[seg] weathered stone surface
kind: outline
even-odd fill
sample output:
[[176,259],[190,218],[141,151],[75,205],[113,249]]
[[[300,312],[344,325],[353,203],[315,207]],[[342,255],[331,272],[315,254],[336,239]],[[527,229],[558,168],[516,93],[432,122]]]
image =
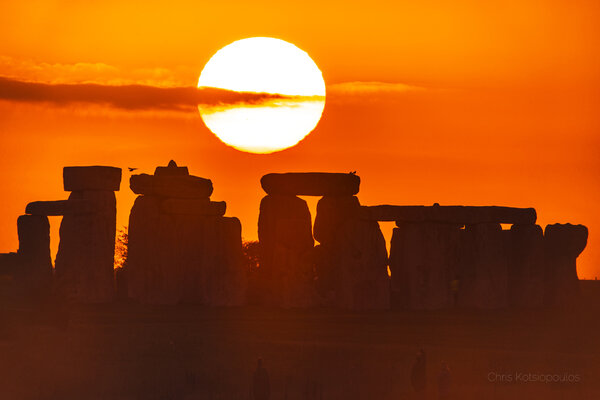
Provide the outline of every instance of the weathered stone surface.
[[355,196],[325,196],[318,201],[317,206],[317,214],[315,218],[314,229],[314,238],[321,243],[332,243],[335,238],[337,231],[344,222],[349,219],[356,218],[358,214],[360,206],[359,199]]
[[75,167],[64,167],[63,172],[64,191],[77,191],[118,191],[120,187],[121,177],[121,168],[103,166],[79,166]]
[[92,213],[92,204],[85,200],[59,200],[57,201],[39,201],[28,203],[26,207],[26,214],[46,216],[82,215]]
[[215,226],[213,230],[210,226],[206,235],[207,239],[204,254],[213,257],[212,262],[207,264],[212,267],[208,269],[206,288],[207,304],[217,306],[237,306],[242,305],[246,302],[247,279],[247,272],[244,264],[242,247],[241,224],[238,218],[221,217],[212,219]]
[[133,192],[137,194],[159,196],[171,198],[208,198],[212,194],[213,186],[210,180],[190,175],[186,176],[182,175],[167,175],[169,174],[155,176],[146,174],[132,175],[130,179],[130,187]]
[[337,307],[346,309],[359,310],[390,309],[390,282],[387,268],[388,260],[385,240],[377,222],[357,219],[349,219],[338,229],[338,235],[332,249],[332,255],[336,268],[335,298],[334,303]]
[[217,202],[211,201],[207,198],[203,198],[201,199],[167,199],[162,201],[160,206],[161,212],[169,214],[194,215],[217,216],[223,216],[226,212],[226,201]]
[[360,204],[356,196],[325,196],[317,203],[317,215],[315,221],[314,234],[320,244],[314,251],[313,261],[316,274],[316,285],[323,304],[340,308],[355,310],[386,309],[390,308],[390,284],[387,269],[388,259],[385,241],[377,222],[358,219]]
[[59,282],[59,286],[68,290],[75,300],[83,302],[98,303],[112,301],[114,293],[114,257],[116,226],[116,201],[114,192],[102,191],[77,191],[71,193],[69,200],[90,202],[94,212],[86,215],[64,215],[60,228],[60,241],[56,261],[56,275]]
[[392,306],[396,308],[421,309],[442,309],[454,306],[454,295],[451,291],[451,282],[456,276],[459,259],[460,243],[460,227],[456,225],[424,222],[415,223],[407,222],[394,229],[391,244],[389,265],[391,274]]
[[153,196],[141,196],[136,199],[130,215],[127,273],[130,297],[143,303],[158,304],[174,304],[185,302],[224,306],[241,305],[245,299],[246,283],[242,257],[241,226],[238,219],[192,214],[166,214],[161,211],[161,199]]
[[503,231],[507,236],[508,276],[508,302],[511,307],[520,308],[537,308],[543,306],[544,296],[545,265],[544,254],[543,231],[539,225],[520,225],[514,224],[509,231]]
[[360,177],[354,174],[334,173],[323,173],[312,172],[308,173],[273,173],[265,175],[261,179],[261,186],[266,193],[274,195],[296,195],[319,196],[351,196],[358,193],[360,185]]
[[167,176],[185,176],[189,175],[188,167],[178,167],[174,160],[171,160],[166,167],[160,166],[156,167],[154,174],[156,176],[166,175]]
[[31,294],[42,291],[49,292],[52,278],[52,265],[50,251],[50,244],[49,223],[48,218],[44,216],[23,215],[18,218],[17,223],[19,242],[19,248],[17,253],[19,260],[19,265],[15,272],[15,277],[23,288]]
[[[246,272],[243,263],[241,232],[241,224],[237,218],[220,217],[190,216],[177,215],[169,221],[162,220],[167,224],[176,223],[180,234],[189,230],[192,234],[180,236],[180,242],[173,244],[179,247],[175,255],[174,264],[179,266],[183,274],[176,277],[180,279],[181,288],[179,302],[186,302],[199,303],[214,306],[238,306],[244,304],[246,292]],[[164,266],[168,269],[170,265]]]
[[381,205],[379,206],[361,207],[361,218],[369,220],[382,221],[417,222],[434,222],[454,224],[504,223],[508,224],[534,224],[537,217],[535,209],[531,208],[520,208],[489,206],[476,207],[472,206],[403,206]]
[[508,271],[504,235],[500,224],[492,223],[468,225],[461,232],[461,245],[460,268],[458,273],[460,284],[458,299],[459,306],[470,308],[492,309],[503,308],[508,305]]
[[260,244],[260,259],[259,278],[262,294],[267,304],[285,307],[307,307],[315,304],[316,300],[312,256],[314,245],[312,235],[311,216],[306,202],[298,197],[287,195],[267,195],[261,200],[258,227],[258,233]]
[[545,300],[546,304],[553,306],[565,306],[572,305],[578,301],[579,293],[579,285],[576,266],[576,260],[579,255],[585,248],[587,244],[588,232],[588,228],[582,225],[560,224],[546,225],[544,236],[545,259],[547,271],[546,278],[546,293]]
[[[171,244],[178,247],[175,256],[175,264],[180,266],[181,275],[177,276],[181,288],[179,302],[199,303],[214,306],[236,306],[244,304],[246,292],[246,271],[243,264],[241,233],[241,225],[238,218],[194,216],[186,216],[178,215],[169,221],[162,222],[171,225],[174,221],[178,226],[177,230],[180,234],[189,230],[193,234],[180,236],[180,242]],[[163,267],[169,268],[168,264]]]
[[316,289],[319,296],[321,305],[332,307],[336,307],[336,294],[338,278],[338,270],[341,266],[336,257],[336,247],[331,243],[321,244],[316,245],[313,251],[313,259],[316,278]]
[[128,256],[127,263],[128,291],[130,297],[142,303],[159,304],[175,304],[180,300],[181,292],[174,279],[177,272],[175,265],[171,266],[177,249],[173,249],[165,242],[164,238],[176,237],[170,224],[166,224],[172,217],[160,213],[160,199],[153,196],[138,196],[135,201],[129,217],[128,236]]
[[49,245],[50,241],[49,234],[49,219],[43,216],[23,215],[17,219],[17,226],[19,241],[19,247],[18,254],[36,254],[43,253],[45,258],[50,258]]
[[[136,200],[131,211],[129,223],[128,268],[129,293],[131,297],[143,303],[156,304],[176,304],[184,300],[191,302],[197,302],[201,303],[205,301],[204,284],[204,270],[202,266],[202,256],[199,246],[194,246],[194,240],[201,241],[202,231],[194,230],[189,218],[181,216],[164,214],[160,210],[161,200],[154,196],[140,196]],[[189,293],[184,288],[184,276],[188,287],[198,288],[195,293]]]

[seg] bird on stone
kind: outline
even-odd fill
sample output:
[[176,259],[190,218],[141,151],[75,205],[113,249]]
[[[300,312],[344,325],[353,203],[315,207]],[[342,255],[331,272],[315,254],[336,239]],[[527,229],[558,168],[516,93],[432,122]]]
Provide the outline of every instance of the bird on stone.
[[353,171],[348,174],[355,175],[356,175],[356,172],[358,171]]

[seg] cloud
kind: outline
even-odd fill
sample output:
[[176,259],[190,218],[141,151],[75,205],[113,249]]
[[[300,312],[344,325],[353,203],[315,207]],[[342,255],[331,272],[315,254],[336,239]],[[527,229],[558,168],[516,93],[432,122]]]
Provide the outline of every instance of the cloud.
[[239,92],[215,88],[177,87],[168,88],[143,85],[126,85],[74,84],[53,84],[34,82],[29,82],[0,77],[0,100],[20,102],[43,102],[58,105],[64,105],[82,103],[106,105],[117,108],[129,110],[148,110],[195,111],[197,106],[214,107],[218,108],[235,105],[256,106],[275,105],[279,102],[284,102],[310,100],[300,96],[289,96],[265,93]]
[[135,84],[162,87],[179,87],[188,85],[198,80],[198,67],[180,65],[169,68],[136,68],[122,69],[106,63],[91,63],[87,62],[69,63],[56,63],[40,62],[28,59],[18,59],[6,56],[0,56],[0,69],[2,76],[17,80],[33,81],[54,84],[68,84],[91,83],[107,85],[131,85]]
[[394,83],[371,81],[353,81],[351,82],[346,82],[327,85],[327,96],[328,101],[336,104],[353,104],[396,101],[402,99],[405,95],[423,92],[427,89],[422,87],[414,86],[401,83]]
[[[147,69],[141,74],[151,78],[140,81],[118,78],[119,70],[107,64],[34,64],[27,61],[17,68],[20,72],[27,71],[29,76],[35,77],[35,81],[0,76],[0,100],[25,103],[44,103],[62,106],[83,104],[107,106],[124,110],[196,112],[198,106],[202,106],[208,111],[218,111],[231,106],[285,106],[292,107],[303,101],[322,101],[325,97],[317,96],[290,96],[265,93],[239,92],[214,88],[198,88],[191,86],[168,86],[176,81],[169,80],[170,72],[166,69]],[[399,95],[426,90],[420,87],[397,83],[355,81],[327,85],[327,99],[336,103],[388,100]],[[33,74],[37,70],[46,73],[51,70],[54,80],[48,75],[44,81],[40,74]],[[68,81],[63,82],[58,76],[71,77]],[[89,81],[83,77],[97,76],[96,80]],[[6,58],[0,57],[0,65],[6,62]],[[105,82],[119,82],[122,84],[110,84]],[[162,82],[162,85],[147,83]],[[135,82],[126,84],[121,82]]]
[[412,91],[424,90],[423,88],[415,86],[399,83],[392,83],[368,81],[369,82],[356,81],[348,82],[333,84],[327,87],[329,93],[337,95],[354,95],[377,94],[386,93],[390,94],[397,93],[402,93]]

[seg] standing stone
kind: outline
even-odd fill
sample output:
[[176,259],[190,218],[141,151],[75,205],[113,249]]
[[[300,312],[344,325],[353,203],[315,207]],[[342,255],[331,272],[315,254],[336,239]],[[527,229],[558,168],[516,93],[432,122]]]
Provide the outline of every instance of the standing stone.
[[60,286],[68,289],[77,301],[92,303],[110,302],[113,298],[114,292],[114,258],[116,227],[116,200],[114,192],[97,190],[73,191],[68,198],[76,202],[86,201],[94,211],[88,214],[78,215],[65,215],[60,225],[60,241],[56,261],[56,274]]
[[436,223],[407,223],[398,223],[398,227],[394,229],[391,243],[390,258],[392,305],[396,308],[421,309],[442,309],[454,306],[454,296],[450,289],[451,281],[456,278],[460,243],[460,227],[456,225]]
[[349,219],[340,228],[334,245],[333,256],[336,263],[337,282],[335,292],[336,297],[335,302],[338,307],[353,310],[377,310],[390,309],[390,284],[387,266],[388,262],[387,251],[384,237],[377,222],[358,219]]
[[520,225],[516,224],[511,227],[510,231],[504,231],[508,236],[507,248],[508,264],[508,302],[511,307],[520,308],[537,308],[543,306],[544,294],[545,267],[543,233],[542,228],[538,225],[526,224],[528,225]]
[[314,230],[314,236],[320,243],[315,252],[314,262],[318,289],[324,304],[351,310],[389,309],[389,277],[387,267],[388,262],[385,241],[377,222],[359,219],[360,202],[356,196],[347,195],[345,196],[325,196],[318,202]]
[[[194,303],[215,306],[236,306],[244,303],[246,294],[246,273],[243,263],[241,224],[237,218],[224,217],[226,206],[225,202],[212,202],[208,197],[212,191],[212,184],[210,180],[189,175],[187,167],[180,167],[172,160],[167,167],[158,167],[153,175],[142,175],[132,176],[130,183],[132,190],[137,193],[145,193],[136,199],[130,215],[127,273],[130,297],[142,303],[158,304]],[[143,177],[140,185],[139,177]]]
[[[165,294],[172,285],[168,278],[172,275],[166,268],[172,260],[173,256],[162,237],[167,232],[167,227],[161,226],[159,210],[159,198],[152,196],[138,196],[135,201],[130,213],[128,231],[128,259],[127,268],[129,296],[143,303],[173,304],[178,301],[178,292],[176,288]],[[166,260],[166,264],[161,261]]]
[[26,293],[33,295],[42,295],[50,290],[52,275],[52,265],[50,251],[50,245],[49,222],[47,216],[22,215],[17,220],[19,247],[17,254],[18,260],[18,268],[15,269],[15,278]]
[[212,256],[212,263],[208,264],[206,291],[207,304],[215,306],[239,306],[244,304],[246,298],[247,276],[244,268],[241,231],[241,224],[239,219],[230,217],[211,218],[213,223],[207,226],[215,226],[206,233],[210,236],[206,243],[206,248],[204,254]]
[[360,207],[360,202],[356,196],[324,196],[317,202],[317,212],[314,225],[314,238],[321,243],[332,243],[335,239],[338,229],[349,219],[357,218]]
[[338,271],[340,267],[339,260],[336,259],[336,247],[329,242],[328,244],[319,244],[315,246],[313,253],[314,270],[316,277],[316,289],[320,299],[320,304],[332,307],[336,306],[336,292],[339,275]]
[[260,289],[264,303],[286,307],[307,307],[315,304],[316,299],[314,285],[314,276],[312,258],[314,246],[311,217],[306,201],[291,195],[267,195],[261,200],[258,227],[258,233],[260,244]]
[[[204,304],[211,306],[238,306],[243,304],[245,300],[246,278],[243,262],[241,234],[241,224],[237,218],[212,216],[201,216],[192,214],[187,216],[170,216],[160,215],[161,227],[168,227],[165,231],[177,236],[177,241],[170,241],[164,237],[160,240],[174,253],[170,264],[165,261],[161,267],[174,283],[170,288],[179,288],[174,294],[173,303],[178,302]],[[165,294],[172,294],[171,290]]]
[[[48,215],[62,215],[59,248],[56,259],[56,269],[57,287],[62,294],[71,296],[76,301],[97,303],[112,301],[114,292],[114,258],[116,227],[116,200],[114,191],[119,189],[121,177],[121,169],[113,167],[99,166],[83,166],[81,167],[65,167],[63,171],[64,189],[71,192],[68,200],[31,202],[27,205],[26,212],[33,215],[22,216],[24,232],[30,231],[32,222],[43,231],[44,241],[44,259],[49,259]],[[21,225],[18,233],[21,238]]]
[[506,252],[504,242],[504,235],[500,224],[494,223],[467,225],[461,233],[461,252],[459,272],[460,285],[458,302],[460,306],[471,308],[492,309],[503,308],[508,305],[508,290],[507,286],[508,272]]
[[139,196],[135,201],[129,219],[128,272],[130,297],[147,304],[176,304],[180,302],[206,303],[204,287],[205,282],[202,253],[206,233],[203,225],[194,222],[199,218],[178,214],[161,213],[161,199],[154,196]]
[[545,300],[547,305],[554,306],[566,306],[574,304],[578,301],[579,293],[579,283],[577,275],[576,260],[579,255],[586,247],[588,235],[588,228],[582,225],[560,224],[546,225],[544,236],[544,241],[545,259],[547,271],[546,288],[546,293]]

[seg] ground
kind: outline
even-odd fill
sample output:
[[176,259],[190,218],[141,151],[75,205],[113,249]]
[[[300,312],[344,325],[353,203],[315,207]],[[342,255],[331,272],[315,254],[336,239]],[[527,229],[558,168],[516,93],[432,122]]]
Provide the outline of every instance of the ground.
[[[576,310],[469,311],[465,310],[352,313],[328,310],[272,310],[253,307],[212,309],[198,306],[161,307],[124,304],[61,307],[55,304],[38,305],[4,302],[0,313],[0,399],[251,399],[251,374],[261,356],[270,376],[273,399],[437,399],[437,377],[441,362],[446,361],[451,368],[452,399],[600,399],[600,282],[582,283],[585,304]],[[424,397],[417,397],[411,388],[410,372],[417,350],[422,347],[427,355],[428,388]],[[552,383],[531,382],[535,374],[551,375],[562,382]]]

